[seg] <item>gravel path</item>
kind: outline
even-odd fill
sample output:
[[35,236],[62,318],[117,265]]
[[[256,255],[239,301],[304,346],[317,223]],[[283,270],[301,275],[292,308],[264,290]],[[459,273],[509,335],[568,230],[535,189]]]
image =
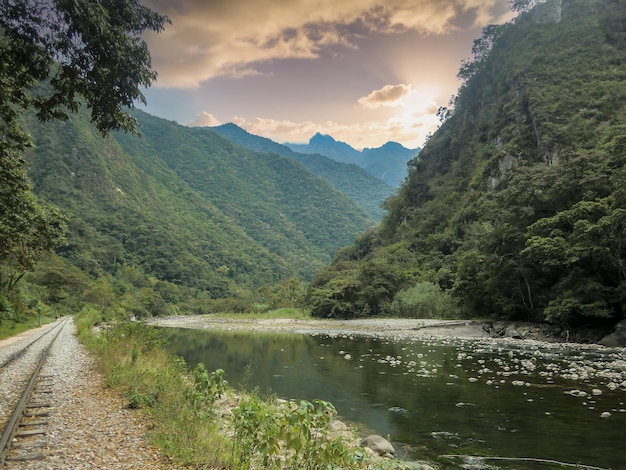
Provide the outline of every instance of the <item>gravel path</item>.
[[[20,463],[8,462],[7,469],[171,469],[176,467],[166,461],[155,447],[149,444],[146,437],[150,428],[150,419],[139,412],[127,409],[124,399],[105,387],[101,376],[95,371],[93,361],[75,337],[75,326],[71,321],[64,329],[52,349],[42,374],[53,379],[53,409],[48,427],[47,446],[42,452],[48,457],[41,461]],[[4,389],[10,386],[3,381],[0,388]],[[5,348],[0,348],[1,357]]]

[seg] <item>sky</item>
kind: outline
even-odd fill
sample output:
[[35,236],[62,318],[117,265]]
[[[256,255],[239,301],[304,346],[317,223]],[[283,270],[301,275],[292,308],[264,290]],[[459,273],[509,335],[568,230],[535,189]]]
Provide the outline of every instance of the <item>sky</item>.
[[439,123],[436,113],[440,106],[446,106],[460,85],[456,75],[462,60],[470,57],[473,39],[480,37],[483,26],[512,20],[513,15],[506,0],[142,0],[143,4],[169,17],[172,22],[159,34],[149,32],[145,37],[158,78],[144,93],[148,104],[140,107],[151,114],[186,125],[212,126],[233,122],[249,132],[280,142],[305,143],[316,133],[328,134],[359,149],[378,147],[389,141],[398,142],[409,148],[421,147],[427,135],[435,130]]

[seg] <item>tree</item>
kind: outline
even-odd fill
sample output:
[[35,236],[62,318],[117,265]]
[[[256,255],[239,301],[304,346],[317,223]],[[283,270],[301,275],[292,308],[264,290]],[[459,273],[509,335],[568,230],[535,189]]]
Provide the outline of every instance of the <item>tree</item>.
[[31,144],[30,137],[19,128],[19,118],[24,111],[33,109],[41,120],[65,119],[84,102],[91,111],[91,119],[103,135],[114,129],[136,131],[136,122],[123,108],[132,106],[136,100],[145,101],[139,87],[148,86],[157,77],[151,66],[150,55],[141,35],[146,30],[161,31],[168,19],[140,5],[139,0],[3,0],[0,4],[0,275],[1,287],[10,290],[21,277],[24,270],[31,269],[39,255],[56,247],[61,243],[64,220],[58,211],[41,207],[33,195],[25,170],[24,152]]
[[[147,30],[161,31],[167,18],[140,5],[139,0],[5,0],[0,7],[0,114],[7,124],[14,123],[20,109],[34,107],[41,119],[67,118],[67,111],[77,111],[82,96],[91,110],[92,120],[101,132],[106,133],[113,129],[135,130],[136,121],[122,108],[133,107],[135,100],[146,101],[139,87],[149,86],[157,75],[151,68],[150,53],[140,35]],[[49,86],[39,86],[44,81],[49,81]]]

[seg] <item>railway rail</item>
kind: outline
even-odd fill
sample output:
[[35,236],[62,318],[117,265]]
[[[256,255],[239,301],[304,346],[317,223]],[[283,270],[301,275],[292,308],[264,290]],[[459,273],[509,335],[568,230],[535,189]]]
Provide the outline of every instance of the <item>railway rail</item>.
[[13,393],[1,398],[4,405],[0,410],[0,427],[3,431],[0,440],[0,468],[5,468],[7,462],[18,461],[40,460],[45,457],[41,450],[46,445],[46,428],[51,406],[50,396],[52,392],[49,378],[42,373],[45,369],[45,362],[52,346],[63,329],[69,323],[69,317],[58,322],[43,333],[24,345],[19,345],[18,349],[0,362],[0,379],[3,389],[11,389]]

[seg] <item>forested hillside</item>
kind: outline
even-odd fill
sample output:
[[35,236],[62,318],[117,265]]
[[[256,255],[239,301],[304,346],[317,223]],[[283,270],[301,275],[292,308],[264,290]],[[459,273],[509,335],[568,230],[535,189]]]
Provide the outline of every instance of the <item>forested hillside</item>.
[[[100,280],[105,291],[118,289],[121,282],[149,291],[148,300],[139,300],[139,304],[170,302],[174,304],[186,296],[213,298],[227,297],[293,277],[305,280],[330,261],[338,248],[352,242],[357,234],[373,223],[359,207],[321,178],[312,174],[295,161],[274,155],[253,152],[205,129],[192,129],[139,112],[134,115],[139,121],[141,136],[119,133],[105,139],[90,125],[88,116],[82,111],[63,122],[40,123],[34,117],[26,122],[35,144],[29,155],[30,163],[29,175],[40,201],[57,205],[67,217],[69,229],[66,246],[57,250],[67,264],[42,265],[34,277],[35,281],[60,298],[72,291],[78,300],[92,282]],[[137,314],[163,313],[149,307]]]
[[250,134],[233,123],[211,128],[214,131],[240,145],[259,152],[272,153],[298,161],[313,173],[318,175],[330,182],[335,188],[342,192],[366,211],[370,217],[380,223],[385,212],[383,208],[384,201],[394,194],[394,189],[382,180],[374,176],[362,168],[353,163],[341,163],[319,154],[302,154],[295,152],[288,147],[274,142],[269,139]]
[[[378,229],[361,236],[355,245],[342,251],[331,266],[315,279],[309,296],[317,316],[355,316],[392,312],[402,315],[427,316],[447,314],[557,322],[562,325],[597,324],[610,326],[623,318],[626,299],[626,5],[622,0],[549,0],[522,14],[511,24],[487,27],[473,46],[474,57],[462,65],[459,75],[464,81],[451,109],[444,111],[445,122],[410,164],[409,177],[398,193],[385,204],[389,212]],[[515,2],[518,8],[535,2]]]

